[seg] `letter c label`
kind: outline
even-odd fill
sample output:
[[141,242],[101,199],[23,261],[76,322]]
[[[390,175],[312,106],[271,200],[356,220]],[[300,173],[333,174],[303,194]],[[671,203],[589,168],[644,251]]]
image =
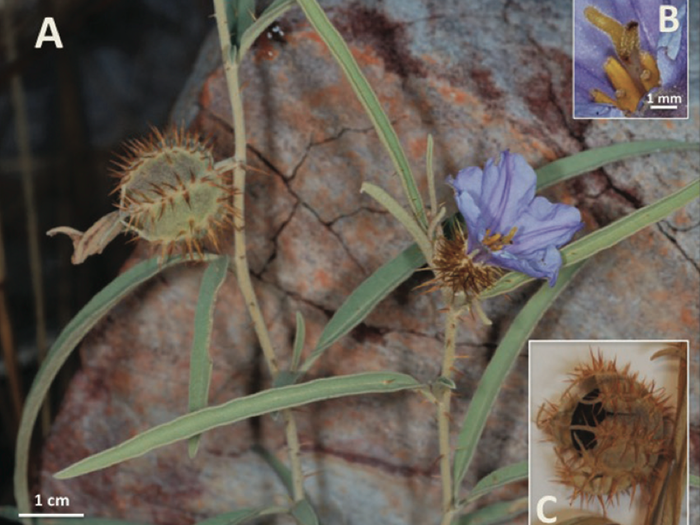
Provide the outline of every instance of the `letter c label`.
[[557,517],[549,518],[544,515],[544,504],[551,501],[551,502],[556,503],[557,501],[556,497],[550,495],[542,497],[538,502],[536,509],[537,518],[544,523],[554,523],[557,521]]

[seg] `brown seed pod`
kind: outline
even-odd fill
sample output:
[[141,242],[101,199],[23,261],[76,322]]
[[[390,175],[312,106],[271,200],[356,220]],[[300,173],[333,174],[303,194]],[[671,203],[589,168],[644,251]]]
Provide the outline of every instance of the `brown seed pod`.
[[68,235],[74,243],[73,264],[82,263],[88,256],[98,253],[122,231],[128,231],[159,249],[162,260],[174,253],[185,253],[192,259],[196,254],[202,259],[204,249],[219,251],[219,236],[232,225],[233,217],[237,212],[232,205],[232,196],[237,193],[227,172],[230,168],[230,162],[222,168],[216,165],[211,149],[196,136],[174,127],[163,133],[154,128],[146,140],[133,140],[127,143],[127,153],[116,162],[115,176],[120,180],[114,192],[119,194],[118,210],[103,217],[84,233],[69,227],[57,227],[48,232],[50,236],[60,233]]
[[205,242],[218,251],[218,235],[231,224],[232,216],[235,212],[231,204],[231,197],[235,192],[228,177],[216,169],[212,152],[197,136],[172,128],[164,134],[155,129],[146,141],[132,140],[128,145],[128,153],[118,163],[118,183],[120,219],[131,232],[161,248],[162,257],[182,250],[191,257],[196,253],[200,256]]
[[633,498],[638,489],[647,496],[660,458],[669,453],[669,438],[672,427],[672,414],[662,393],[654,389],[654,384],[639,380],[637,373],[631,373],[629,364],[619,371],[615,361],[605,361],[599,352],[597,358],[591,351],[591,363],[579,365],[571,375],[570,385],[557,403],[547,402],[541,406],[536,419],[537,425],[555,445],[558,481],[573,489],[571,500],[581,498],[582,502],[597,499],[604,509],[622,494],[631,493]]

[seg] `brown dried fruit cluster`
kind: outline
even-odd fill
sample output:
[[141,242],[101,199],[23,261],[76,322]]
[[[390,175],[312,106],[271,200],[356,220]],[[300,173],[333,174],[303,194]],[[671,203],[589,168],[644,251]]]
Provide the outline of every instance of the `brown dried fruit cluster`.
[[547,402],[540,408],[536,421],[538,426],[555,445],[558,478],[561,483],[573,489],[571,500],[580,497],[582,501],[599,500],[604,509],[622,494],[631,493],[633,498],[638,488],[647,495],[660,459],[669,453],[673,417],[665,399],[653,384],[638,380],[638,373],[630,373],[629,364],[619,371],[615,361],[605,361],[599,353],[596,358],[591,351],[591,363],[579,365],[572,374],[571,382],[558,403]]

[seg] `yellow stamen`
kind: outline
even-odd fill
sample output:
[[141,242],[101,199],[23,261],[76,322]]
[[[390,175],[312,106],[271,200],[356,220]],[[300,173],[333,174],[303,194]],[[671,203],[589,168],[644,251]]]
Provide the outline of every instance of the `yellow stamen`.
[[594,102],[598,103],[616,105],[616,101],[612,98],[603,92],[597,89],[593,89],[590,93],[591,97]]
[[622,35],[624,31],[624,27],[616,20],[603,14],[599,10],[589,5],[584,11],[584,14],[590,23],[604,32],[611,38],[616,50],[619,54],[618,48],[619,44],[622,39]]
[[496,233],[492,234],[489,228],[486,231],[484,237],[481,243],[492,251],[499,251],[506,245],[512,244],[512,240],[515,235],[517,231],[517,227],[513,227],[505,237],[500,233]]
[[604,64],[604,69],[615,90],[615,100],[599,90],[591,90],[591,96],[594,102],[613,104],[627,113],[634,113],[645,93],[661,84],[660,72],[653,56],[641,49],[639,30],[639,23],[633,20],[624,25],[589,5],[584,11],[584,15],[590,23],[608,35],[612,42],[619,60],[613,57],[609,57]]
[[647,91],[657,86],[661,85],[660,73],[656,62],[652,55],[645,52],[641,52],[640,57],[640,61],[643,68],[642,74],[640,76],[642,83]]
[[617,107],[623,110],[631,113],[635,111],[639,102],[644,94],[637,86],[633,79],[623,65],[614,58],[610,57],[605,61],[604,69],[615,90],[616,102]]

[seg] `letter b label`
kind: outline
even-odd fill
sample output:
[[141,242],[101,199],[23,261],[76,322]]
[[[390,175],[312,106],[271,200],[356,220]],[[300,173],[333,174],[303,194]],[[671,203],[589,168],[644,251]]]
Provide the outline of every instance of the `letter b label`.
[[677,17],[678,12],[677,7],[665,5],[659,7],[659,30],[663,33],[676,31],[679,27],[679,22]]

